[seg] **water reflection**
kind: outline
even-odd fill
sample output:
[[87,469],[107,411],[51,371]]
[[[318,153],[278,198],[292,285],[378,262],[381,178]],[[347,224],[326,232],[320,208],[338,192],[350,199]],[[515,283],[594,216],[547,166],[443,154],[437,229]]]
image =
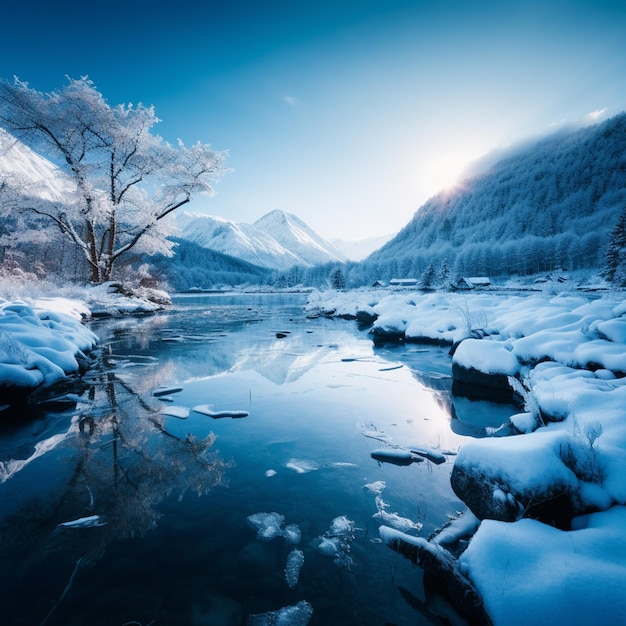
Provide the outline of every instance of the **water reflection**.
[[[450,363],[445,348],[409,346],[378,348],[351,321],[305,318],[302,296],[268,296],[181,298],[169,313],[148,318],[101,321],[94,325],[104,344],[100,369],[87,376],[88,390],[73,404],[4,433],[0,439],[2,535],[0,546],[0,597],[7,623],[83,624],[88,623],[245,624],[250,615],[263,615],[306,600],[314,609],[310,624],[438,624],[425,609],[421,573],[377,542],[381,518],[427,536],[462,507],[448,486],[451,462],[464,437],[483,428],[482,419],[499,421],[490,407],[459,403],[450,393]],[[350,568],[339,567],[318,548],[333,521],[345,518],[351,527]],[[246,520],[261,513],[297,526],[302,531],[297,549],[282,538],[261,542]],[[406,467],[378,461],[370,453],[381,446],[437,450],[449,460],[439,465],[426,460]],[[299,581],[284,576],[292,550],[298,552]],[[213,419],[209,413],[247,415],[241,419]],[[466,414],[478,417],[474,424],[457,419]],[[79,527],[57,527],[60,523],[80,520]],[[170,393],[153,394],[164,385]],[[453,425],[468,423],[468,430]]]

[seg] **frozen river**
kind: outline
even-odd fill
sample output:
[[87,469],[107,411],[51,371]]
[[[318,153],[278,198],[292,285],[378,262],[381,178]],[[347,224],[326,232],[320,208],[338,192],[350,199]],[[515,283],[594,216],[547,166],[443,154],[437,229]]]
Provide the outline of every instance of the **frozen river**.
[[[91,386],[81,397],[70,397],[0,426],[0,460],[3,469],[0,487],[0,606],[3,624],[95,625],[150,624],[236,625],[255,624],[384,625],[440,624],[425,608],[421,571],[378,542],[378,527],[384,523],[426,537],[464,507],[448,486],[454,453],[468,436],[480,436],[485,425],[497,426],[510,416],[511,408],[452,397],[448,348],[411,345],[377,347],[353,321],[306,318],[303,294],[178,296],[170,310],[155,316],[101,321],[91,325],[103,344],[101,366],[86,377]],[[425,461],[402,465],[375,460],[371,452],[418,446],[444,453],[448,462],[438,465]]]

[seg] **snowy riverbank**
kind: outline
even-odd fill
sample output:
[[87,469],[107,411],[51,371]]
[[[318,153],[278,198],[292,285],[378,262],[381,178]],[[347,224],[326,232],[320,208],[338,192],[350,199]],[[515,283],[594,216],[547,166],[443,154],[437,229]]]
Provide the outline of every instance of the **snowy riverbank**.
[[89,354],[97,346],[97,337],[84,325],[84,321],[96,317],[154,313],[169,301],[168,294],[151,292],[152,301],[139,295],[121,293],[115,284],[109,283],[79,290],[75,287],[68,297],[56,296],[35,296],[9,300],[0,299],[0,407],[5,408],[22,400],[36,390],[50,390],[69,382],[89,366]]
[[[455,578],[477,592],[494,624],[589,624],[599,616],[607,623],[625,623],[626,543],[623,531],[626,521],[626,302],[623,293],[594,299],[576,294],[512,296],[487,293],[396,293],[369,291],[315,293],[309,298],[308,313],[339,315],[370,322],[373,340],[418,341],[454,344],[464,339],[452,356],[453,376],[470,388],[483,387],[488,391],[490,383],[508,381],[524,399],[524,409],[490,437],[467,442],[456,458],[451,479],[454,491],[471,509],[442,536],[428,541],[381,527],[381,536],[390,546],[431,556],[424,561],[448,564]],[[468,548],[459,555],[457,543],[477,526]],[[456,546],[449,552],[444,546]]]

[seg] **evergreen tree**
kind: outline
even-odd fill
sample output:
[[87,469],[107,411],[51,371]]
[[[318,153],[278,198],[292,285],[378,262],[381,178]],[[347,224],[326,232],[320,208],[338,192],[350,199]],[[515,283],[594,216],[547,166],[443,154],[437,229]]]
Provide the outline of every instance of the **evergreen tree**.
[[609,282],[613,282],[622,285],[626,284],[626,209],[623,209],[620,217],[611,234],[607,251],[605,268],[603,275]]
[[330,279],[332,288],[338,290],[345,289],[346,285],[344,276],[341,267],[336,267],[331,273]]

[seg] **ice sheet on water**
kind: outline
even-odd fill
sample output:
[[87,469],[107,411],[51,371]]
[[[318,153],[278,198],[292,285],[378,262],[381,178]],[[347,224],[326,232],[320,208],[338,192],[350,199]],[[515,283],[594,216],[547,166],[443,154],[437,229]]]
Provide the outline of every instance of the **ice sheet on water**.
[[304,562],[304,553],[298,549],[294,549],[288,556],[285,571],[285,577],[288,585],[292,590],[297,586],[300,572]]
[[283,515],[275,512],[267,513],[262,512],[251,515],[247,519],[249,524],[257,530],[257,538],[262,541],[271,541],[278,537],[284,537],[287,542],[295,545],[299,543],[301,539],[301,531],[297,524],[290,524],[283,528],[285,519]]
[[247,626],[307,626],[313,614],[313,607],[306,601],[300,601],[298,604],[262,614],[251,615],[248,619]]
[[291,458],[286,465],[287,468],[297,473],[302,474],[311,472],[319,469],[319,465],[314,461]]

